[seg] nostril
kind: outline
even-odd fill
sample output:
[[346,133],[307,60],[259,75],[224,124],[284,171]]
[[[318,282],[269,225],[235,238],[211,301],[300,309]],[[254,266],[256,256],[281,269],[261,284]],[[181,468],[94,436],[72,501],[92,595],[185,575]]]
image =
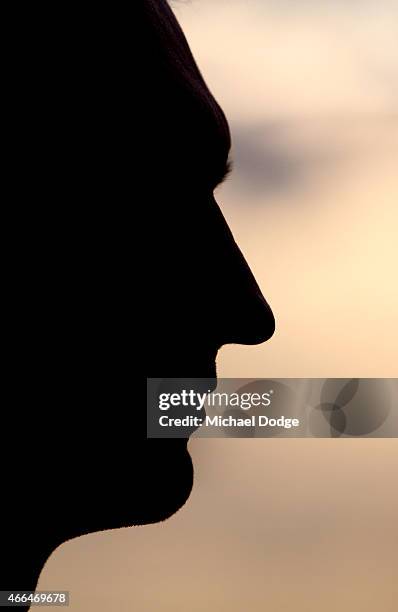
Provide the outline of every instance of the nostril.
[[240,307],[230,311],[223,327],[224,332],[221,344],[228,344],[256,345],[267,341],[273,336],[276,326],[274,315],[270,307],[260,292],[255,299],[252,298],[248,304],[241,304]]
[[260,335],[260,338],[257,343],[261,343],[267,341],[274,335],[276,327],[276,323],[274,315],[271,309],[267,304],[268,309],[267,322],[262,331]]
[[246,313],[245,321],[242,321],[242,327],[243,337],[241,343],[251,345],[260,344],[270,339],[274,334],[276,325],[273,313],[269,305],[262,296],[259,296],[259,301],[258,305],[253,307],[250,311]]

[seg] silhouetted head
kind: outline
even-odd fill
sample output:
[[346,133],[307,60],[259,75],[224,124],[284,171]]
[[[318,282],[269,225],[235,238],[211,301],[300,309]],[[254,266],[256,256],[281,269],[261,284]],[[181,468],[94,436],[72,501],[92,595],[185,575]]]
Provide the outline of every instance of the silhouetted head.
[[[25,583],[2,588],[30,588],[48,554],[63,541],[90,532],[164,520],[184,504],[192,488],[192,466],[185,440],[147,440],[141,366],[145,361],[147,377],[215,377],[216,351],[226,343],[256,344],[267,340],[274,331],[274,318],[214,198],[214,190],[227,173],[231,140],[226,118],[206,86],[178,24],[165,0],[147,0],[134,4],[134,32],[140,32],[142,43],[136,53],[131,50],[129,28],[123,16],[106,12],[69,21],[70,28],[48,45],[35,41],[25,62],[35,122],[20,129],[33,129],[39,145],[27,173],[31,181],[30,206],[24,216],[16,216],[12,230],[17,245],[14,286],[25,299],[15,301],[15,400],[9,423],[19,424],[18,438],[10,437],[3,448],[8,463],[5,485],[21,484],[9,499],[2,542],[13,535],[5,549],[9,559],[10,577],[24,575]],[[137,220],[144,211],[146,222]]]

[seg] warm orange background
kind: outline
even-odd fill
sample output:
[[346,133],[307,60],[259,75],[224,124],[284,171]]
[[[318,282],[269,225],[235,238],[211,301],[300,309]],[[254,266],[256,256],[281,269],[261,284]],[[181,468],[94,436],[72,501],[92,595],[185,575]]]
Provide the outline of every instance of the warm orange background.
[[[216,194],[233,231],[277,317],[277,333],[268,344],[256,347],[225,346],[218,360],[219,377],[397,377],[398,365],[398,294],[396,278],[398,255],[398,3],[394,0],[278,0],[195,0],[174,5],[203,73],[230,120],[233,137],[234,173]],[[188,504],[166,523],[91,535],[65,544],[54,553],[41,576],[40,589],[70,589],[73,612],[137,611],[298,612],[394,612],[398,606],[398,445],[396,440],[196,440],[189,442],[196,470],[196,484]]]

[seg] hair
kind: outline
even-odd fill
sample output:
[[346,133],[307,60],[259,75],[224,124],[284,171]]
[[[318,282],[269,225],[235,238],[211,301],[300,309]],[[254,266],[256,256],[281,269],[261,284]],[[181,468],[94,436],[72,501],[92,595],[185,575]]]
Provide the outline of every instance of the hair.
[[168,78],[172,77],[173,81],[186,87],[189,83],[195,91],[199,86],[201,93],[213,99],[198,68],[184,34],[166,0],[145,0],[144,10],[146,25],[146,39],[148,50],[148,55],[151,60],[156,60],[157,68],[161,67],[165,72]]

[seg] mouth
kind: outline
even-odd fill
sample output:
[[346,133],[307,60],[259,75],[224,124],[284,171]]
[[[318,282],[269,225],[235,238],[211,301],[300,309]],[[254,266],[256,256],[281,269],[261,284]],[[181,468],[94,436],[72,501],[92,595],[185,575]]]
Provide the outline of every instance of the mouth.
[[[208,394],[212,392],[217,388],[217,384],[216,367],[214,361],[214,371],[213,376],[202,379],[197,379],[191,389],[196,393],[203,395],[204,394]],[[206,411],[204,406],[198,411],[196,411],[196,416],[200,418],[202,423],[206,416]],[[197,424],[192,426],[192,430],[187,440],[201,427],[201,424]]]
[[217,379],[214,365],[214,371],[211,376],[199,378],[181,379],[176,379],[176,393],[186,392],[190,397],[190,402],[184,408],[184,416],[190,418],[190,424],[185,429],[183,438],[186,444],[190,438],[201,426],[206,416],[206,412],[205,408],[207,395],[215,390],[217,386]]
[[217,357],[218,347],[200,347],[191,353],[179,352],[178,360],[169,358],[169,365],[164,357],[162,361],[162,367],[156,368],[158,371],[163,370],[161,378],[148,378],[147,397],[147,432],[151,431],[150,437],[161,438],[178,439],[186,446],[189,439],[202,425],[206,416],[207,395],[217,389],[216,355]]
[[[191,383],[190,387],[194,392],[202,395],[211,393],[216,389],[218,384],[217,377],[216,359],[218,351],[216,348],[210,355],[207,355],[207,358],[202,360],[202,367],[198,367],[196,371],[201,372],[206,375],[198,376],[197,378],[191,379]],[[202,422],[206,415],[205,407],[203,406],[196,414]],[[187,440],[202,426],[200,425],[193,425]]]

